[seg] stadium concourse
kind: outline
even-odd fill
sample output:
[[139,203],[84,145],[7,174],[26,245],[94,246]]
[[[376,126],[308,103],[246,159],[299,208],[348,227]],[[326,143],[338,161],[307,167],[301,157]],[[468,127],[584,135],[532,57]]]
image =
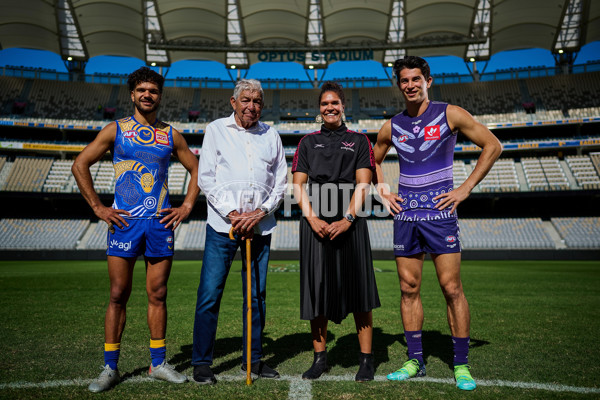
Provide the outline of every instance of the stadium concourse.
[[[522,75],[515,79],[499,79],[481,82],[438,84],[433,91],[433,99],[461,104],[494,132],[503,143],[504,152],[489,174],[459,208],[464,258],[600,259],[600,131],[600,105],[594,93],[600,92],[600,64],[589,64],[575,68],[576,73],[564,75],[545,70],[510,73]],[[106,225],[92,214],[79,194],[70,170],[74,157],[108,121],[104,113],[110,108],[110,118],[118,118],[129,114],[130,101],[121,77],[116,82],[96,83],[60,81],[57,73],[31,79],[28,70],[13,69],[10,76],[0,77],[0,197],[4,205],[0,214],[0,246],[2,258],[104,258]],[[201,147],[205,123],[226,110],[231,88],[181,87],[189,81],[172,81],[165,89],[163,107],[158,115],[183,132],[191,148],[196,154]],[[266,108],[265,113],[281,135],[290,162],[299,139],[317,125],[307,119],[316,114],[314,89],[269,88],[265,90]],[[374,142],[381,123],[403,107],[393,86],[365,87],[367,82],[360,82],[349,89],[347,113],[351,129],[363,132]],[[273,257],[292,259],[298,258],[298,209],[288,191],[286,199],[276,216],[280,224],[273,237]],[[177,258],[199,259],[204,241],[206,202],[202,194],[190,218],[176,233]],[[368,222],[375,258],[392,259],[392,220],[384,215],[373,193],[368,202],[372,207]],[[476,164],[477,148],[459,135],[454,166],[455,185],[462,183]],[[110,204],[114,187],[114,168],[107,157],[93,166],[92,172],[95,186],[105,204]],[[190,175],[175,160],[169,168],[169,186],[174,204],[183,199]],[[394,154],[389,154],[383,166],[387,182],[393,188],[399,176]],[[189,121],[189,110],[201,110],[198,120]],[[536,109],[527,111],[522,107],[528,100],[536,103]],[[15,114],[14,102],[25,103],[24,108]]]

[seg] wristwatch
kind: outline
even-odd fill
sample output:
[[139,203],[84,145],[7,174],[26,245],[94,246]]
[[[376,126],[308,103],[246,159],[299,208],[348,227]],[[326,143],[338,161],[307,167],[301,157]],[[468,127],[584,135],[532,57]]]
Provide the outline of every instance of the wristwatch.
[[344,217],[348,222],[353,223],[355,219],[355,218],[352,214],[348,213],[349,214],[345,214]]
[[269,213],[269,209],[266,207],[260,207],[260,210],[264,212],[265,215],[268,215]]

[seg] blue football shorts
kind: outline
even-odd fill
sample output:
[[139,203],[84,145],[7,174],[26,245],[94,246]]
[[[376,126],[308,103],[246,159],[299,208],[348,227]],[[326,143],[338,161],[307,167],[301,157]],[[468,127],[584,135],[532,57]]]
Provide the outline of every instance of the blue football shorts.
[[114,224],[114,234],[108,229],[107,240],[107,255],[123,257],[136,257],[143,254],[148,257],[169,257],[174,255],[174,233],[170,228],[166,229],[164,224],[159,223],[160,218],[155,218],[143,219],[126,219],[129,225],[121,228]]
[[404,257],[422,253],[438,254],[457,253],[461,251],[460,238],[460,231],[457,218],[447,218],[449,219],[431,220],[422,220],[410,221],[394,220],[394,254],[398,257]]

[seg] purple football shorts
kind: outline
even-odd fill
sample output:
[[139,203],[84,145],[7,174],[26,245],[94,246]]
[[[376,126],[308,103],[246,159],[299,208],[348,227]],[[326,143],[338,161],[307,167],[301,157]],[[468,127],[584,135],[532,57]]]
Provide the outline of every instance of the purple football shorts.
[[459,237],[460,232],[457,218],[447,218],[449,219],[429,220],[405,221],[394,219],[394,254],[398,257],[403,257],[422,253],[443,254],[461,252],[461,247]]

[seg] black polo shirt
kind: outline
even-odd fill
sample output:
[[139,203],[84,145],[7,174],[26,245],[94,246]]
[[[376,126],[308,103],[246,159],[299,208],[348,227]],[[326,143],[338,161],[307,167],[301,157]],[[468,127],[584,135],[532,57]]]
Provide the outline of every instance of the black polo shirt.
[[300,141],[293,160],[292,172],[302,172],[308,174],[309,182],[320,183],[356,183],[356,169],[368,168],[375,171],[375,163],[374,156],[370,141],[365,134],[349,131],[343,123],[339,128],[333,131],[322,125],[321,130],[304,136]]

